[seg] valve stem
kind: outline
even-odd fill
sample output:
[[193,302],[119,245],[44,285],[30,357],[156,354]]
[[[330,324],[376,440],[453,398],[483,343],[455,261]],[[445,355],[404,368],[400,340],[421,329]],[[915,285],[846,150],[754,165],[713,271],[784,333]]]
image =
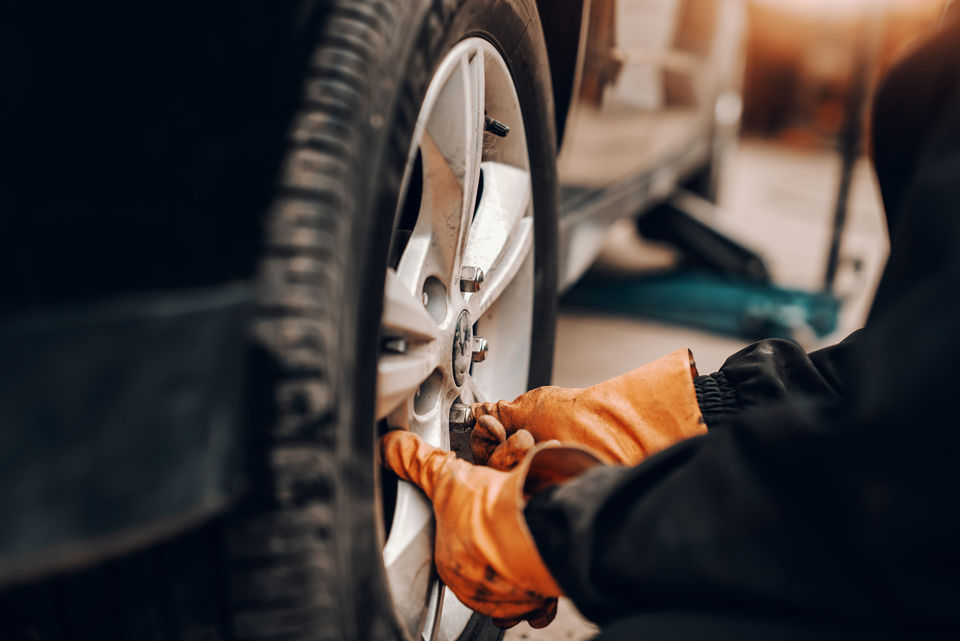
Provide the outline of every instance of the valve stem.
[[504,138],[510,133],[510,127],[498,120],[489,117],[485,117],[485,131],[499,137]]

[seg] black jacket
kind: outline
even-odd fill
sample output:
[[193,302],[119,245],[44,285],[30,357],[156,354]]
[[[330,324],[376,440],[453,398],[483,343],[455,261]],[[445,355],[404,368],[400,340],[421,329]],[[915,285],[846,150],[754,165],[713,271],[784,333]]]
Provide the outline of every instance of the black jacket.
[[[525,512],[542,556],[562,587],[586,616],[604,626],[616,638],[658,639],[905,638],[960,638],[960,420],[956,415],[956,363],[960,352],[960,22],[956,18],[892,74],[878,96],[877,166],[891,227],[891,255],[866,329],[838,346],[809,355],[787,341],[765,341],[732,356],[717,374],[697,380],[698,395],[710,430],[706,435],[681,443],[634,468],[603,467],[533,499]],[[898,119],[895,105],[915,102],[923,109],[905,109]]]

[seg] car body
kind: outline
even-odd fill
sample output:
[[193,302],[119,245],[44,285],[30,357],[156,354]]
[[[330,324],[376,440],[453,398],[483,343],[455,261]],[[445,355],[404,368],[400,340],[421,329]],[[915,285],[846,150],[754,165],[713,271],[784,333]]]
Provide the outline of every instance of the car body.
[[[698,172],[716,172],[729,143],[737,134],[742,102],[740,94],[746,21],[746,5],[738,0],[601,0],[587,6],[572,101],[564,124],[559,160],[561,195],[560,288],[567,288],[583,273],[596,256],[608,225],[618,219],[636,214],[670,195],[676,187]],[[703,190],[714,191],[716,175],[701,176]]]

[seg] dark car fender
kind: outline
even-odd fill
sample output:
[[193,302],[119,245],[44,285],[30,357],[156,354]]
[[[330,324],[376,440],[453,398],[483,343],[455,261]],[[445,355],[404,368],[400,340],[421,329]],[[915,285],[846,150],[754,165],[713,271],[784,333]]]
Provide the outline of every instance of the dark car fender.
[[590,0],[537,0],[549,56],[556,113],[556,126],[558,141],[562,141],[567,118],[573,101],[580,59],[580,47],[586,13]]
[[8,518],[0,533],[0,585],[107,558],[176,533],[222,509],[243,489],[242,463],[237,435],[243,431],[242,402],[247,320],[253,298],[252,288],[244,283],[205,288],[129,295],[106,300],[53,306],[0,317],[0,509]]

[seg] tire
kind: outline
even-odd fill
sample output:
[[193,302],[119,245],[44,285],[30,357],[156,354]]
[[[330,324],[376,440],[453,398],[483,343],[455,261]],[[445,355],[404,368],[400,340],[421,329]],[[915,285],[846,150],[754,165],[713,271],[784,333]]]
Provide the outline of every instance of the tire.
[[[266,214],[264,253],[259,274],[260,298],[252,348],[246,497],[224,516],[158,545],[101,564],[0,591],[0,639],[44,640],[71,639],[289,639],[410,639],[393,606],[381,555],[383,520],[375,446],[379,428],[374,413],[385,273],[398,222],[395,216],[418,113],[438,64],[457,43],[469,37],[482,38],[498,51],[510,69],[525,124],[534,216],[533,314],[527,387],[550,382],[556,309],[557,177],[553,103],[546,50],[534,0],[330,0],[305,81],[302,106],[294,120],[277,196]],[[487,620],[475,614],[459,638],[463,641],[495,640],[502,634]]]
[[[374,407],[384,283],[403,179],[418,114],[437,64],[462,39],[479,36],[498,50],[510,67],[526,126],[535,220],[533,325],[528,386],[547,384],[551,372],[555,316],[557,211],[556,146],[549,68],[535,4],[530,0],[467,0],[412,4],[398,0],[340,0],[334,3],[305,88],[305,104],[295,122],[280,195],[268,216],[268,250],[263,269],[263,310],[256,331],[261,346],[256,389],[271,391],[260,400],[253,440],[252,497],[230,521],[230,610],[237,639],[380,639],[413,637],[399,621],[388,590],[380,551],[382,544]],[[461,639],[491,639],[501,634],[487,620],[474,616]]]

